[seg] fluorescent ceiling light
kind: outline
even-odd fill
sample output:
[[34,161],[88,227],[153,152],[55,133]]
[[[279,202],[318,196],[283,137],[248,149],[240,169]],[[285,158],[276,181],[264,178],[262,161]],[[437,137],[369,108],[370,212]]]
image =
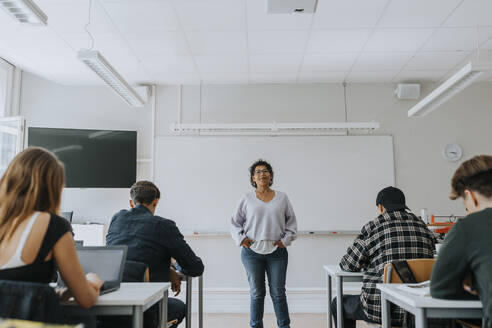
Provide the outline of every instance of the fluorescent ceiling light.
[[173,132],[193,134],[212,134],[217,135],[224,134],[267,135],[320,135],[325,134],[332,135],[334,134],[345,135],[347,130],[357,130],[361,132],[375,130],[379,128],[379,122],[345,122],[323,123],[274,123],[240,124],[188,124],[174,123],[170,125]]
[[482,64],[478,65],[470,62],[459,71],[452,76],[414,106],[408,111],[408,117],[421,117],[425,116],[446,102],[471,84],[485,72],[492,69],[492,65],[486,65]]
[[0,0],[0,6],[10,15],[20,22],[20,23],[34,25],[47,25],[47,21],[48,17],[33,1],[29,0]]
[[124,79],[109,63],[98,51],[92,50],[82,50],[78,52],[78,58],[88,66],[92,70],[126,102],[131,106],[136,107],[140,107],[144,106],[145,102],[142,98]]

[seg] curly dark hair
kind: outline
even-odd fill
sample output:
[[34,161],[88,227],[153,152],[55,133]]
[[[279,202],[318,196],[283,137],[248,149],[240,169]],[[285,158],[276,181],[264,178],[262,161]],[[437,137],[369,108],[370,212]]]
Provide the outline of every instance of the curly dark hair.
[[257,166],[265,166],[269,172],[271,176],[271,178],[269,186],[271,186],[273,184],[273,180],[274,174],[272,167],[268,162],[262,159],[259,159],[252,164],[249,169],[250,175],[250,179],[251,185],[255,188],[257,188],[257,186],[256,182],[253,181],[253,177]]

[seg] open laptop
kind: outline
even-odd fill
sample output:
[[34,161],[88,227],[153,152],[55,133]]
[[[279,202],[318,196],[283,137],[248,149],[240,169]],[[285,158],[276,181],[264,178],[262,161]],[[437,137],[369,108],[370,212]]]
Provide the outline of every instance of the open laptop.
[[[85,273],[95,272],[104,282],[104,283],[100,290],[100,295],[102,295],[119,289],[123,275],[124,268],[124,264],[126,260],[127,250],[127,246],[78,246],[76,247],[78,258]],[[58,286],[65,286],[64,282],[59,277],[58,282]]]

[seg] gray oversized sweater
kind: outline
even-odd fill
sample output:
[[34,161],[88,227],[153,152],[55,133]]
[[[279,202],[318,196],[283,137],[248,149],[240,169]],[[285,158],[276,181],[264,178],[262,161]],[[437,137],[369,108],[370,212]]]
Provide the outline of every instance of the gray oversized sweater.
[[265,202],[257,198],[255,192],[250,192],[243,196],[231,221],[231,235],[238,247],[246,236],[254,241],[269,240],[275,241],[280,239],[285,246],[289,246],[292,241],[296,239],[297,227],[296,217],[292,206],[286,194],[275,190],[275,197],[269,202]]

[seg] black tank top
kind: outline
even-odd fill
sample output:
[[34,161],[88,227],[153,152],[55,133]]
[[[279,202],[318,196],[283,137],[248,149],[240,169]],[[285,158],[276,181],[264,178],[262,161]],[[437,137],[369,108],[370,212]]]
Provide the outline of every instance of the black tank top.
[[18,267],[0,270],[0,279],[42,283],[50,283],[56,271],[56,267],[54,257],[47,261],[44,260],[54,246],[64,234],[72,230],[69,222],[65,219],[51,213],[49,224],[40,248],[34,261],[30,264]]

